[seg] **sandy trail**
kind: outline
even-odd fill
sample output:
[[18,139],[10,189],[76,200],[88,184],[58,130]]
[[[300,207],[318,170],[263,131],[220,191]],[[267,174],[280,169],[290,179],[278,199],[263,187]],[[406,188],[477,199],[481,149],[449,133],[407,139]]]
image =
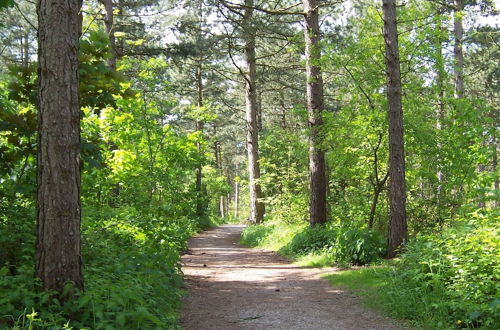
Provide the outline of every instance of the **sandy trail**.
[[189,252],[183,256],[183,270],[189,295],[185,299],[182,314],[182,325],[186,330],[203,329],[223,330],[228,329],[358,329],[401,329],[392,321],[376,313],[361,306],[359,300],[350,294],[330,286],[327,281],[319,278],[319,274],[333,270],[302,268],[291,264],[275,253],[242,247],[238,243],[243,225],[224,225],[205,232],[189,240]]

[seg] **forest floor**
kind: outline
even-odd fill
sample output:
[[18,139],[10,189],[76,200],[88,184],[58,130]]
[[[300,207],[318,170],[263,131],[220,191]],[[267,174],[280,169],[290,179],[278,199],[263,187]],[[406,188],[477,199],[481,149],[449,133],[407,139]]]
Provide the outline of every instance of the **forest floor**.
[[189,249],[182,259],[185,284],[189,294],[184,300],[181,323],[186,330],[205,329],[223,330],[228,329],[298,329],[302,330],[323,329],[403,329],[394,322],[362,306],[360,299],[347,292],[333,287],[326,280],[319,278],[320,274],[337,271],[335,268],[302,268],[289,262],[274,252],[242,247],[239,242],[243,225],[224,225],[199,234],[189,241]]

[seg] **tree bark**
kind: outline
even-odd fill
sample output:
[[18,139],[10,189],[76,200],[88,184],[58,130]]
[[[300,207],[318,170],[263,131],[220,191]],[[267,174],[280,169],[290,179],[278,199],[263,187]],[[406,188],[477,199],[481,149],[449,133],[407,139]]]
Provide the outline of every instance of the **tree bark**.
[[323,84],[321,68],[319,63],[321,55],[319,43],[320,39],[319,14],[316,0],[303,0],[305,16],[305,50],[306,66],[307,88],[307,105],[309,120],[310,135],[309,140],[309,164],[310,186],[310,222],[311,226],[326,223],[327,218],[326,203],[326,197],[327,185],[325,165],[325,153],[321,144],[322,140],[321,136],[323,103]]
[[246,82],[245,91],[247,134],[247,145],[249,174],[249,186],[250,210],[249,221],[256,223],[261,223],[265,212],[264,204],[260,201],[262,194],[260,183],[258,181],[260,177],[258,134],[258,123],[257,116],[258,112],[257,105],[256,76],[256,60],[255,29],[253,25],[253,0],[245,0],[245,10],[244,14],[243,31],[245,46],[245,55],[246,69],[245,78]]
[[110,49],[111,56],[108,60],[108,65],[111,70],[116,71],[116,61],[118,56],[117,52],[115,36],[114,29],[114,14],[113,12],[114,8],[112,0],[99,0],[99,2],[103,4],[105,9],[105,16],[104,20],[107,34],[108,34]]
[[396,17],[396,7],[395,0],[383,0],[385,52],[386,60],[387,82],[388,115],[389,123],[389,147],[390,183],[389,187],[390,211],[389,236],[387,256],[391,258],[395,256],[399,247],[405,242],[407,234],[406,209],[405,172],[404,139],[400,66]]
[[438,182],[437,193],[438,208],[442,201],[444,176],[443,169],[443,162],[442,151],[443,147],[441,142],[443,127],[445,116],[445,82],[446,78],[445,61],[443,53],[443,43],[444,41],[441,34],[444,30],[442,23],[442,19],[439,14],[436,18],[436,29],[440,35],[436,39],[435,45],[436,49],[436,64],[435,68],[437,77],[438,101],[436,112],[436,129],[438,133],[436,163],[436,174]]
[[378,156],[378,151],[382,142],[383,137],[382,132],[379,132],[379,138],[376,146],[373,150],[374,158],[374,180],[370,180],[372,183],[374,189],[368,224],[368,228],[372,230],[374,223],[376,210],[380,193],[382,192],[389,175],[388,171],[381,181],[379,177],[378,163],[379,165]]
[[[205,213],[205,200],[206,200],[203,187],[202,179],[203,175],[202,170],[203,165],[201,159],[197,165],[196,172],[196,194],[197,192],[196,211],[198,216],[203,216]],[[197,106],[199,110],[203,105],[203,91],[202,68],[201,61],[196,69],[197,100]],[[200,132],[200,134],[203,134],[204,123],[201,119],[196,119],[195,126],[196,131]],[[201,158],[202,151],[202,147],[200,142],[197,142],[196,144],[198,152]]]
[[28,68],[30,63],[29,52],[29,35],[27,32],[22,39],[21,37],[22,48],[21,53],[22,51],[21,56],[22,64],[24,68]]
[[462,17],[463,13],[462,8],[462,0],[454,0],[454,34],[455,38],[454,49],[454,56],[455,62],[454,69],[455,91],[455,98],[459,99],[463,98],[464,94],[464,78],[463,74],[464,70],[463,42],[463,21]]
[[[237,218],[238,218],[239,212],[239,181],[237,180],[235,180],[235,184],[234,203],[234,217]],[[237,163],[236,166],[236,176],[239,176],[239,163]]]
[[80,235],[81,209],[80,200],[80,122],[78,60],[79,40],[81,33],[82,18],[80,12],[83,0],[39,0],[37,8],[39,24],[38,36],[39,52],[39,65],[38,166],[36,271],[42,281],[44,289],[58,291],[62,300],[68,298],[62,296],[65,284],[71,281],[76,289],[83,289]]
[[[492,163],[492,172],[495,174],[498,166],[498,145],[497,140],[495,132],[492,139],[493,156]],[[494,181],[494,193],[495,195],[499,193],[500,189],[500,180],[497,175],[497,177]],[[500,207],[500,202],[498,198],[496,198],[493,205],[496,208]]]

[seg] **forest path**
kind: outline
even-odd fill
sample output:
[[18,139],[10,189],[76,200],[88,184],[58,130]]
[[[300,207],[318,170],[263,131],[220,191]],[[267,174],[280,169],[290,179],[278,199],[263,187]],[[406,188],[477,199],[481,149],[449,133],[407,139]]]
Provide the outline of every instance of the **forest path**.
[[245,226],[239,225],[224,225],[204,232],[192,238],[189,243],[189,250],[182,258],[186,286],[190,294],[185,298],[181,325],[187,330],[204,329],[222,330],[229,329],[298,329],[302,330],[323,329],[401,329],[390,320],[360,306],[360,300],[341,290],[331,287],[327,281],[319,278],[321,274],[335,269],[301,268],[290,263],[274,252],[245,248],[239,245],[240,234]]

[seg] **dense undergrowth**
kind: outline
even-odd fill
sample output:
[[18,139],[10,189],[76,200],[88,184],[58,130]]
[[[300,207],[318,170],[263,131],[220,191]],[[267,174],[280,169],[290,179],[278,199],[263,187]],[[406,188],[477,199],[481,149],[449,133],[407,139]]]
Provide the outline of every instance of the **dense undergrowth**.
[[249,246],[267,248],[277,251],[284,256],[297,261],[306,266],[326,266],[334,263],[362,265],[379,260],[385,252],[384,241],[381,235],[374,231],[354,226],[331,222],[324,226],[311,227],[305,222],[288,222],[276,220],[270,220],[261,225],[251,226],[245,229],[242,235],[242,243]]
[[[34,218],[33,209],[21,207],[10,211],[17,214],[17,218],[1,219],[0,226],[16,228],[16,234],[0,236],[0,248],[2,252],[0,270],[0,328],[35,329],[57,328],[90,329],[168,329],[177,327],[177,313],[183,293],[180,269],[180,252],[186,248],[186,241],[192,234],[216,222],[216,218],[195,220],[184,217],[168,218],[158,209],[140,209],[132,207],[106,208],[99,210],[95,208],[87,208],[84,213],[82,227],[85,291],[79,295],[78,299],[61,304],[49,293],[42,291],[34,273],[34,252],[35,234],[34,221],[25,221]],[[0,232],[6,232],[4,228],[0,228]]]
[[487,212],[473,212],[456,220],[454,224],[441,231],[418,235],[407,244],[403,253],[399,258],[390,262],[381,261],[384,249],[384,243],[378,235],[365,229],[355,229],[345,226],[328,224],[324,227],[309,228],[307,223],[291,223],[271,221],[261,225],[247,227],[243,234],[242,242],[248,245],[262,247],[274,250],[306,266],[320,266],[336,264],[372,264],[373,266],[331,274],[327,276],[333,285],[345,287],[366,297],[367,303],[383,310],[390,316],[409,321],[412,326],[424,329],[480,328],[493,329],[500,323],[500,288],[499,284],[500,264],[499,260],[500,246],[499,232],[500,214],[497,210]]

